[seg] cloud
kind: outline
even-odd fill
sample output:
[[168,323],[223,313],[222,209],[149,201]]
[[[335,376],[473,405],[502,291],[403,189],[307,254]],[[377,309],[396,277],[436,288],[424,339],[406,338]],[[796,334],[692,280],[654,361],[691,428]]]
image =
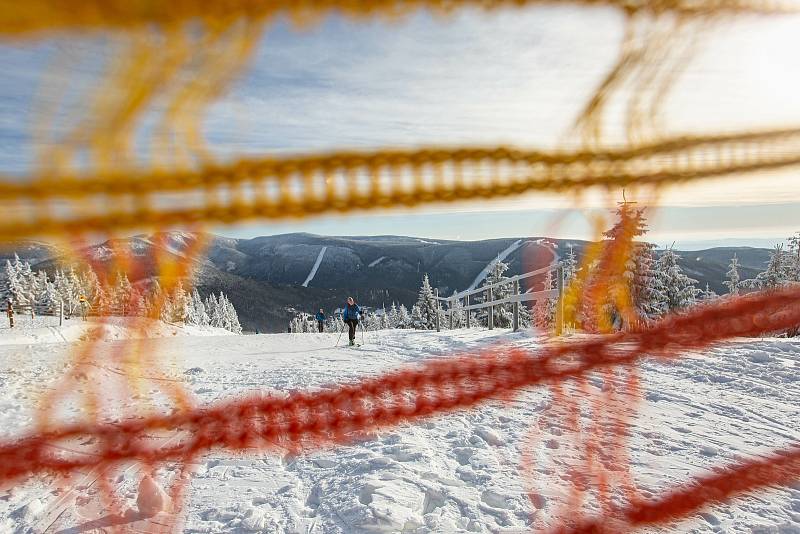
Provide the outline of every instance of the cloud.
[[[618,11],[604,7],[546,6],[485,12],[467,8],[442,18],[421,11],[394,22],[373,20],[361,24],[333,16],[302,32],[279,20],[269,28],[246,74],[209,111],[203,129],[221,156],[312,151],[322,149],[396,146],[509,144],[527,147],[551,147],[564,139],[581,106],[618,56],[624,20]],[[800,35],[795,30],[798,18],[777,19],[762,17],[715,25],[666,104],[667,126],[674,132],[738,129],[800,122],[800,102],[794,94],[800,82],[794,51],[800,48]],[[32,168],[33,141],[29,130],[34,118],[38,80],[50,69],[59,49],[72,46],[78,61],[56,88],[75,97],[87,86],[110,55],[106,41],[62,38],[40,44],[0,47],[0,168],[3,173],[24,173]],[[800,202],[800,190],[793,186],[794,172],[686,185],[666,192],[659,200],[670,205],[762,205],[787,200]],[[431,207],[426,212],[525,210],[568,207],[574,199],[548,195],[527,196],[518,199]],[[589,206],[607,206],[607,198],[598,195],[586,201]],[[609,116],[612,131],[620,132],[621,117]],[[56,120],[49,127],[56,133],[65,128]]]

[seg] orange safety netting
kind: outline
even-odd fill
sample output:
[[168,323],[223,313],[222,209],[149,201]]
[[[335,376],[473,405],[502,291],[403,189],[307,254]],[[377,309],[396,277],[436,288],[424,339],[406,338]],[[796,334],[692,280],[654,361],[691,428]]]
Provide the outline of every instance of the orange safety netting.
[[[326,213],[513,195],[529,191],[579,192],[598,186],[612,190],[625,186],[659,188],[681,182],[737,173],[742,174],[800,165],[800,128],[686,136],[659,135],[658,110],[706,23],[742,15],[776,16],[800,10],[797,2],[676,0],[668,1],[590,0],[569,2],[581,6],[608,5],[626,15],[626,32],[620,56],[582,109],[574,130],[581,143],[550,151],[492,147],[430,147],[417,150],[382,150],[216,161],[201,135],[202,112],[229,87],[245,66],[267,23],[282,14],[305,26],[332,11],[356,18],[379,16],[393,19],[420,8],[446,14],[465,5],[493,9],[551,3],[538,0],[456,1],[427,0],[313,1],[150,2],[145,0],[65,2],[38,0],[21,3],[0,0],[0,37],[26,43],[57,34],[118,36],[122,49],[84,97],[90,103],[63,137],[41,145],[36,167],[25,180],[0,180],[0,240],[48,235],[70,240],[77,259],[89,238],[143,227],[161,229],[183,224],[285,219]],[[623,211],[622,231],[612,240],[589,249],[582,275],[567,291],[560,321],[603,335],[581,342],[559,343],[531,352],[501,345],[475,355],[461,355],[325,391],[294,394],[287,399],[255,398],[199,408],[179,383],[159,384],[178,412],[168,417],[145,412],[144,419],[108,424],[109,407],[96,391],[85,392],[86,421],[67,427],[59,425],[53,406],[70,391],[70,381],[97,365],[97,340],[89,339],[77,347],[69,373],[44,401],[34,434],[0,446],[0,484],[47,472],[68,475],[86,466],[108,471],[120,463],[136,461],[144,473],[165,461],[188,466],[197,455],[221,446],[235,451],[287,447],[299,452],[351,441],[366,432],[512,395],[524,387],[547,386],[585,451],[584,464],[574,469],[591,478],[601,505],[601,518],[582,517],[580,507],[588,492],[585,484],[572,484],[569,502],[574,523],[557,528],[557,532],[621,532],[645,525],[663,525],[745,492],[787,482],[800,476],[800,450],[796,447],[740,464],[672,490],[657,501],[643,501],[636,493],[626,459],[626,420],[604,432],[598,424],[583,436],[575,423],[577,405],[563,389],[566,382],[581,384],[588,373],[620,371],[625,394],[639,396],[637,363],[641,357],[676,358],[681,352],[733,337],[777,331],[800,324],[800,290],[793,288],[727,300],[649,325],[639,320],[621,273],[635,246],[635,234]],[[167,291],[190,274],[205,245],[200,239],[178,259],[161,253],[147,266],[121,249],[112,264],[96,266],[102,274],[154,268]],[[632,85],[624,122],[629,144],[613,147],[604,143],[603,116],[612,96]],[[137,368],[143,353],[154,350],[150,341],[120,343],[121,360]],[[143,151],[134,141],[142,117],[157,108],[161,116]],[[612,472],[596,460],[599,441],[610,440],[618,470]],[[622,315],[627,332],[615,334],[604,310],[610,304]],[[75,453],[58,446],[75,438],[94,438],[95,447]],[[620,400],[613,391],[592,401],[608,411]],[[153,444],[150,433],[161,429],[175,434],[171,443]],[[185,478],[176,478],[171,493],[178,504],[185,487]],[[111,504],[114,490],[102,475],[103,497]],[[616,488],[626,495],[622,508],[612,502]],[[134,329],[148,326],[131,318]]]

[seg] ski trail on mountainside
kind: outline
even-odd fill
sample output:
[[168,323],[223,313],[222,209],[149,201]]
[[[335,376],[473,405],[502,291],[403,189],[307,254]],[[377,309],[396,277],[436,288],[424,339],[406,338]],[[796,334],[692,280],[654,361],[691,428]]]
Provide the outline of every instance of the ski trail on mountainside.
[[476,288],[486,277],[497,262],[503,261],[523,244],[523,240],[521,239],[516,241],[504,250],[498,254],[498,256],[487,264],[485,268],[480,272],[470,286],[464,291],[468,291]]
[[317,258],[313,267],[305,281],[302,285],[304,287],[308,287],[308,285],[314,278],[321,263],[325,253],[327,249],[327,246],[323,246]]

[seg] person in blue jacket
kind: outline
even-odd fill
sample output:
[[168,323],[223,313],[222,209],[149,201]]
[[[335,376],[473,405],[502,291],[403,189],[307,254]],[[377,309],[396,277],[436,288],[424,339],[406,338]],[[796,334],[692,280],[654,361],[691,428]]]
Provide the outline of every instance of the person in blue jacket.
[[343,318],[349,329],[349,343],[351,346],[355,344],[356,329],[360,318],[361,309],[354,301],[353,297],[348,297],[346,305],[344,309]]
[[324,322],[326,318],[323,309],[321,308],[317,314],[316,313],[315,318],[318,324],[318,329],[319,333],[322,333],[324,329]]

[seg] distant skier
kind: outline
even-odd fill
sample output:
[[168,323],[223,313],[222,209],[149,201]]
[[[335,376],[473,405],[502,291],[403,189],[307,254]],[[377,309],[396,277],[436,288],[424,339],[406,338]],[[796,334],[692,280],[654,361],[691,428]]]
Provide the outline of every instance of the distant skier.
[[349,336],[349,342],[350,346],[355,345],[355,339],[357,326],[360,318],[361,309],[354,301],[353,297],[348,297],[343,316],[344,322],[348,324],[349,330],[348,332]]
[[316,319],[318,325],[318,329],[319,333],[322,333],[324,329],[324,322],[326,318],[326,317],[322,308],[320,308],[319,312],[315,315],[315,319]]

